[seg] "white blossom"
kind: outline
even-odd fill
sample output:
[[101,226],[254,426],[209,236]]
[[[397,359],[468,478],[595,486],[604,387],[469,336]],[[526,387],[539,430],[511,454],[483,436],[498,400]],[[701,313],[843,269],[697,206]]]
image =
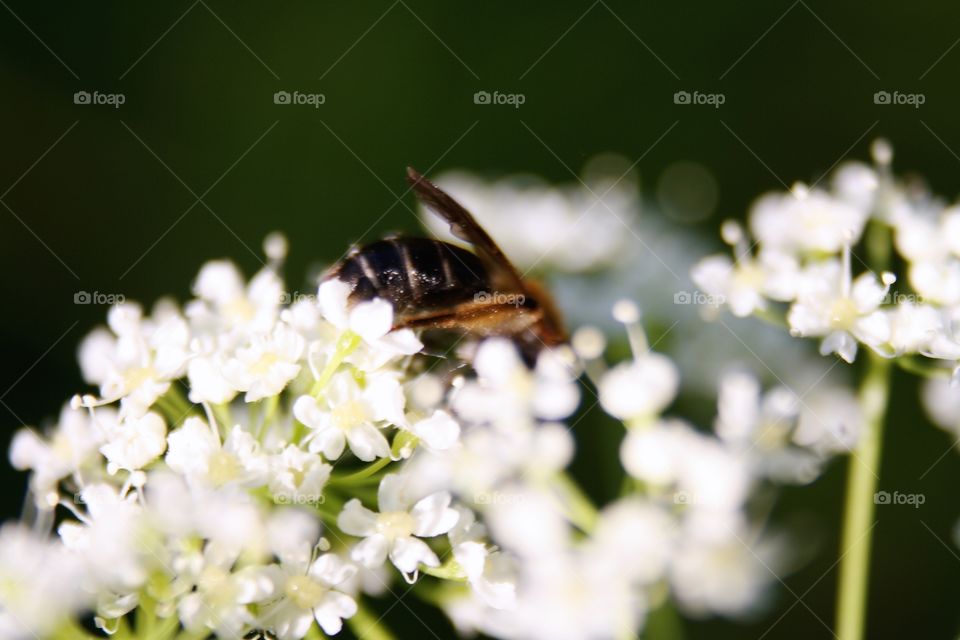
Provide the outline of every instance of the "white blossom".
[[240,391],[245,391],[245,401],[252,402],[280,393],[289,382],[299,373],[301,366],[299,362],[305,347],[305,342],[302,336],[284,324],[278,324],[271,332],[253,336],[248,344],[237,349],[235,356],[224,364],[223,372],[226,379]]
[[391,424],[398,425],[405,423],[404,408],[404,397],[401,385],[394,375],[386,373],[375,373],[365,377],[363,388],[352,374],[345,372],[334,375],[329,383],[323,390],[321,399],[308,395],[300,396],[295,402],[293,410],[295,418],[312,429],[305,439],[311,453],[321,452],[329,461],[339,458],[347,444],[359,460],[369,461],[390,455],[389,445],[380,427]]
[[451,497],[448,493],[435,493],[415,501],[407,494],[404,476],[393,474],[383,477],[378,490],[378,513],[367,509],[356,499],[349,500],[338,517],[338,527],[347,534],[365,538],[351,550],[351,559],[371,568],[381,564],[388,558],[406,576],[414,575],[421,564],[430,567],[439,566],[440,562],[437,556],[421,538],[437,536],[448,532],[457,522],[460,513],[450,507]]

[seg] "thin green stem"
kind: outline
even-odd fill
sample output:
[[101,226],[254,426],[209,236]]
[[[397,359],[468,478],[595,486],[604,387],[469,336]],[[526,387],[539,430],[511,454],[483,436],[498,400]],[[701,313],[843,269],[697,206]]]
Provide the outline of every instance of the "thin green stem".
[[665,598],[663,603],[651,612],[645,623],[642,638],[646,640],[682,640],[684,636],[684,629],[682,619],[671,602]]
[[895,360],[897,366],[905,371],[924,378],[950,378],[952,374],[951,370],[938,366],[934,366],[922,360],[912,357],[900,357]]
[[180,629],[180,624],[178,616],[174,613],[165,618],[160,619],[160,623],[155,626],[153,640],[168,640],[173,637],[176,632]]
[[257,438],[259,442],[263,442],[279,403],[279,396],[274,395],[269,397],[261,402],[262,406],[262,410],[260,418],[260,425]]
[[53,633],[49,636],[54,640],[96,640],[98,636],[92,634],[85,629],[75,620],[68,620]]
[[564,473],[558,473],[554,479],[562,501],[567,511],[568,516],[573,523],[584,532],[590,532],[595,526],[598,516],[596,508],[579,486],[570,476]]
[[155,607],[156,604],[152,597],[144,593],[141,597],[139,605],[136,611],[136,633],[138,638],[151,638],[154,633],[154,629],[157,621]]
[[334,353],[326,364],[310,391],[311,395],[319,398],[323,390],[342,363],[362,342],[360,336],[349,330],[342,334],[337,343]]
[[222,404],[216,404],[212,405],[212,410],[217,421],[221,432],[221,437],[226,437],[233,425],[233,421],[229,403],[224,403]]
[[392,462],[389,456],[380,459],[353,473],[342,476],[332,476],[328,483],[333,486],[348,486],[362,483],[369,478]]
[[768,308],[758,308],[753,311],[754,317],[772,326],[782,329],[788,329],[789,326],[784,315],[781,311]]
[[849,458],[843,529],[837,607],[837,630],[839,640],[862,640],[865,632],[870,559],[875,508],[874,496],[876,492],[881,458],[883,431],[890,390],[891,361],[868,351],[867,369],[859,390],[859,401],[863,415],[863,430],[858,445]]
[[396,636],[382,623],[380,617],[376,613],[369,610],[364,603],[358,602],[356,614],[347,620],[350,628],[357,637],[366,640],[396,640]]

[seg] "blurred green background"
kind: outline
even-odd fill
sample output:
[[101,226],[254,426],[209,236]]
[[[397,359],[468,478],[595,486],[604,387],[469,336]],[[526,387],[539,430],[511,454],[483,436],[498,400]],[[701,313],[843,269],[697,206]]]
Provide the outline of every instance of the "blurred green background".
[[[167,293],[184,300],[199,265],[210,258],[230,256],[249,273],[259,267],[260,241],[269,230],[282,229],[291,240],[287,282],[302,291],[310,268],[336,260],[350,243],[391,230],[417,230],[410,196],[397,205],[406,164],[433,173],[458,166],[492,177],[521,171],[568,183],[589,157],[608,150],[639,161],[642,191],[651,196],[662,171],[677,160],[695,161],[709,168],[720,186],[715,214],[696,225],[704,237],[714,238],[721,219],[742,214],[755,195],[799,180],[814,181],[843,157],[866,159],[869,140],[884,135],[895,145],[897,171],[918,172],[949,199],[957,195],[960,173],[956,80],[960,65],[960,4],[944,2],[855,2],[641,3],[612,0],[539,4],[490,0],[470,4],[415,0],[354,3],[285,1],[281,2],[55,3],[0,0],[0,240],[3,362],[0,377],[0,408],[4,445],[18,425],[48,421],[80,384],[74,349],[83,334],[103,319],[106,306],[74,304],[76,292],[118,293],[148,303]],[[870,637],[956,637],[960,562],[951,531],[960,509],[954,494],[960,467],[947,435],[926,424],[911,381],[900,377],[886,447],[881,488],[926,494],[925,506],[882,509],[877,527],[870,621]],[[688,638],[829,638],[821,621],[832,622],[843,464],[837,462],[813,487],[788,491],[780,513],[812,515],[818,553],[807,566],[785,577],[766,617],[744,623],[705,621],[688,624]],[[25,479],[4,466],[4,514],[19,511]],[[677,90],[724,93],[721,108],[674,104]],[[881,90],[924,94],[922,107],[874,104],[873,93]],[[478,91],[524,94],[522,107],[474,104],[473,94]],[[325,94],[323,106],[276,105],[276,91]],[[74,104],[77,91],[124,94],[123,106]],[[400,606],[390,614],[398,628],[420,636],[425,630]],[[580,440],[593,438],[589,419],[577,430]],[[452,633],[442,620],[430,619],[442,638]],[[576,468],[589,477],[592,461],[580,459]],[[611,443],[585,443],[586,450],[610,449]]]

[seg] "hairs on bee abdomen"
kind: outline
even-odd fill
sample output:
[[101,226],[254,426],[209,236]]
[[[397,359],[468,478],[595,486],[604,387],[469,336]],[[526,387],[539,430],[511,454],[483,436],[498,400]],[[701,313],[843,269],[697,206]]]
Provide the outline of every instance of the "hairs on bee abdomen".
[[351,303],[381,298],[391,302],[398,315],[411,311],[446,307],[471,300],[479,293],[490,290],[489,276],[478,256],[464,249],[438,240],[422,238],[397,238],[374,242],[353,252],[331,272],[329,277],[336,277],[352,286]]

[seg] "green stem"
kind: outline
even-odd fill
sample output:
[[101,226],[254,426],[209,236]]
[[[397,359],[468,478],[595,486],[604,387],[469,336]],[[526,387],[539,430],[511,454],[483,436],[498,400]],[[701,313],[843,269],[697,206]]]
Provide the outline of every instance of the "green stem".
[[153,636],[156,623],[155,601],[149,595],[143,594],[140,600],[139,606],[136,611],[136,633],[138,638],[150,638]]
[[665,599],[663,603],[651,612],[645,623],[642,638],[646,640],[682,640],[684,636],[684,630],[682,618],[669,600]]
[[71,620],[66,622],[49,636],[54,640],[97,640],[98,636],[92,634],[82,627],[78,621]]
[[329,480],[329,484],[335,486],[347,486],[361,483],[388,465],[392,462],[390,456],[381,458],[360,470],[350,474],[338,477],[333,475]]
[[166,618],[161,619],[158,625],[156,625],[153,640],[168,640],[174,636],[180,628],[179,618],[175,612]]
[[753,311],[753,316],[769,325],[782,329],[788,329],[789,326],[783,313],[778,310],[774,310],[769,308],[758,308]]
[[590,532],[595,526],[598,516],[596,508],[575,481],[565,473],[558,473],[554,479],[569,518],[576,526],[585,532]]
[[311,395],[319,398],[322,391],[347,356],[349,356],[359,346],[362,341],[358,335],[349,330],[344,332],[338,340],[334,353],[326,364],[310,391]]
[[362,602],[358,602],[358,606],[356,614],[347,620],[349,627],[357,637],[366,640],[396,640],[396,636],[382,623],[380,617],[376,613],[369,610]]
[[215,404],[212,406],[212,410],[216,419],[217,419],[220,430],[221,437],[225,438],[232,428],[234,423],[233,422],[230,407],[228,403],[222,404]]
[[863,430],[858,444],[849,460],[844,516],[837,607],[837,628],[839,640],[862,640],[865,631],[870,558],[875,507],[874,496],[876,492],[881,455],[883,430],[890,388],[891,362],[869,351],[867,369],[859,390],[859,401],[863,415]]
[[269,397],[262,402],[263,406],[260,418],[260,425],[257,437],[258,441],[262,443],[278,406],[279,396],[274,395]]
[[930,361],[923,361],[913,357],[900,357],[895,359],[895,362],[898,367],[912,374],[925,378],[950,378],[952,374],[951,370],[942,367],[926,364]]

